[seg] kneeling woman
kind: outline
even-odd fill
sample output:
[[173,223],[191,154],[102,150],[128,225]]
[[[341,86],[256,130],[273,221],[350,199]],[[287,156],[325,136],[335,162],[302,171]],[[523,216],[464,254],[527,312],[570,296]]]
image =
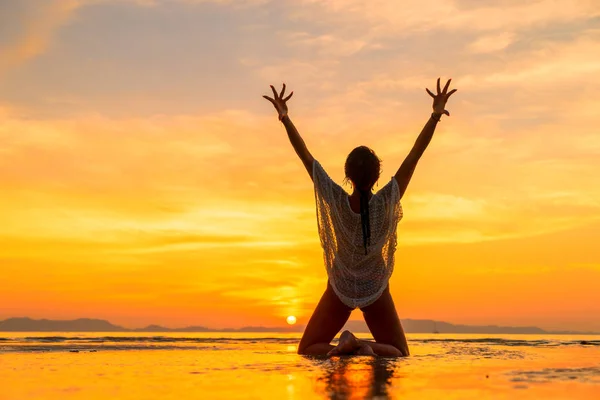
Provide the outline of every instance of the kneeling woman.
[[[288,116],[287,102],[293,93],[285,97],[285,83],[280,94],[271,86],[274,97],[263,96],[274,105],[287,131],[290,141],[314,183],[318,226],[328,277],[327,287],[308,324],[299,345],[298,353],[308,355],[368,354],[386,356],[409,356],[409,351],[405,335],[391,296],[388,283],[394,267],[394,255],[396,247],[396,227],[402,216],[401,199],[411,178],[418,161],[428,145],[442,114],[450,115],[445,109],[446,101],[457,89],[448,92],[450,79],[442,90],[437,80],[437,95],[426,89],[433,100],[433,111],[409,154],[391,180],[373,195],[372,190],[380,175],[380,160],[372,150],[364,146],[357,147],[348,155],[345,166],[346,179],[352,183],[353,193],[348,196],[344,189],[331,179],[318,161],[314,159]],[[357,339],[350,331],[343,331],[337,346],[329,344],[344,325],[355,307],[361,309],[375,342]]]

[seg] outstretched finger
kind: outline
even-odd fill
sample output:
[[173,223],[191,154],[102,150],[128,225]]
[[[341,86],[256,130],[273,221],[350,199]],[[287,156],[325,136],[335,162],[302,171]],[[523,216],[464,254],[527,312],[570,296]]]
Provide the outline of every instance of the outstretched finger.
[[292,91],[287,97],[282,100],[285,102],[287,102],[292,96],[294,92]]
[[274,99],[278,99],[278,95],[273,85],[270,85],[271,88],[274,95]]
[[444,114],[448,116],[450,116],[450,115],[449,111],[445,110],[444,109],[443,114]]
[[451,80],[452,79],[449,79],[444,87],[443,92],[445,94],[446,94],[450,84]]
[[279,96],[281,98],[283,98],[285,92],[286,86],[284,82],[283,85],[283,86]]
[[435,95],[427,88],[426,89],[427,93],[433,98],[435,99]]
[[274,106],[275,104],[275,103],[273,99],[265,95],[261,96],[266,99],[272,103]]
[[451,90],[447,95],[447,97],[448,99],[451,95],[457,91],[457,89],[455,89]]
[[441,93],[440,82],[440,78],[438,78],[437,81],[437,94],[440,94]]

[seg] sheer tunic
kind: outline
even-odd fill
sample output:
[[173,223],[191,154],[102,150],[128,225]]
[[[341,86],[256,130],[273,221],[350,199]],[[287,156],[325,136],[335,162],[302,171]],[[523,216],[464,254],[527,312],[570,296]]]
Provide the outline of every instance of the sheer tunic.
[[371,234],[371,242],[366,255],[363,243],[360,214],[351,210],[348,193],[330,178],[318,161],[314,159],[313,170],[318,230],[324,254],[324,261],[330,283],[335,293],[344,304],[352,308],[362,308],[375,302],[386,288],[394,267],[394,256],[397,243],[397,225],[403,215],[398,184],[394,177],[369,199],[369,214]]

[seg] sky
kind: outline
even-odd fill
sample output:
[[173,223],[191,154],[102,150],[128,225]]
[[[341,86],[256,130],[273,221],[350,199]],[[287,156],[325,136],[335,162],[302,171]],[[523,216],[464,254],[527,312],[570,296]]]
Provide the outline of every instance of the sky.
[[432,319],[468,324],[535,325],[546,329],[600,330],[600,60],[600,4],[595,0],[464,0],[423,2],[415,0],[58,0],[0,1],[0,318],[21,317],[64,319],[83,317],[102,318],[131,328],[156,323],[171,327],[198,325],[213,327],[282,326],[289,314],[305,324],[325,288],[326,277],[316,223],[313,186],[271,104],[261,97],[283,82],[294,92],[288,111],[312,154],[336,181],[342,183],[344,158],[357,145],[371,146],[384,161],[379,188],[395,173],[431,114],[431,100],[424,88],[434,89],[436,78],[449,79],[457,90],[446,106],[452,116],[443,117],[402,201],[404,216],[398,227],[398,251],[390,287],[400,318]]

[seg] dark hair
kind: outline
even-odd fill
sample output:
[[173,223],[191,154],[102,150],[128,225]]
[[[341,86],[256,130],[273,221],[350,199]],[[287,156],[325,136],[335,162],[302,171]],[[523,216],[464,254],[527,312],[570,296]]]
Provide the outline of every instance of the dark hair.
[[373,150],[366,146],[359,146],[352,150],[347,157],[345,164],[345,171],[346,179],[351,181],[356,188],[360,190],[370,190],[379,178],[381,170],[381,161],[377,156]]
[[361,222],[363,234],[363,242],[365,249],[365,254],[367,254],[370,243],[369,199],[369,192],[372,188],[379,178],[381,171],[381,161],[377,156],[373,150],[365,146],[359,146],[352,150],[346,159],[345,170],[346,180],[350,180],[360,194],[360,208]]

